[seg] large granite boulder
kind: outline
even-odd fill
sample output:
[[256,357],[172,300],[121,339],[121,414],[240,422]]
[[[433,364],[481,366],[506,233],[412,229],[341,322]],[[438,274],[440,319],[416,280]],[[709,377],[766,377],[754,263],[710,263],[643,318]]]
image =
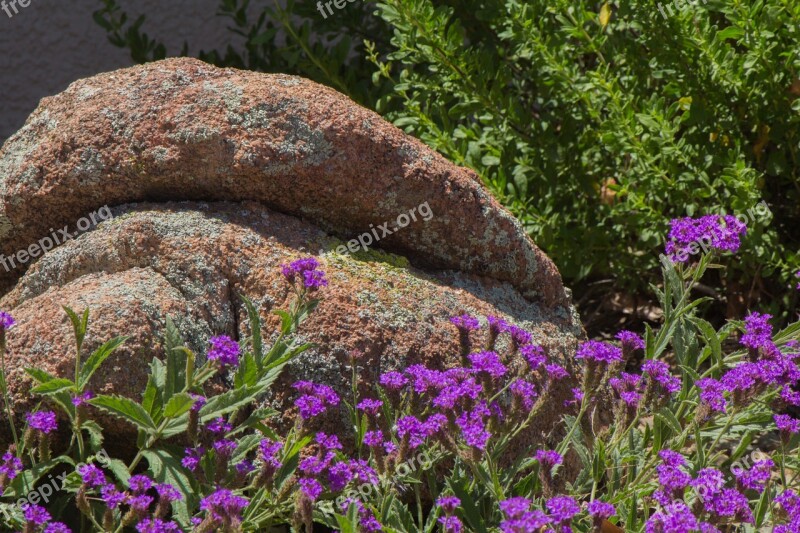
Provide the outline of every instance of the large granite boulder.
[[[9,338],[9,381],[17,413],[33,406],[24,367],[37,366],[66,377],[75,369],[71,326],[61,306],[92,310],[86,352],[118,334],[132,337],[94,377],[94,391],[138,397],[144,387],[150,358],[161,355],[166,316],[172,317],[192,348],[202,352],[212,335],[246,336],[248,325],[239,294],[254,299],[270,333],[277,324],[272,310],[287,308],[292,295],[279,266],[301,256],[318,255],[330,281],[320,305],[299,333],[316,346],[290,365],[286,379],[305,378],[345,387],[349,354],[358,349],[368,377],[418,361],[443,368],[458,361],[458,333],[447,319],[454,314],[496,315],[527,328],[554,356],[568,360],[583,332],[555,266],[525,234],[518,222],[492,198],[471,171],[452,165],[425,146],[334,91],[300,78],[218,69],[188,58],[161,62],[80,80],[59,96],[45,99],[23,128],[0,149],[0,220],[6,220],[0,251],[7,259],[64,229],[71,232],[90,213],[106,212],[89,230],[6,272],[0,265],[0,280],[5,283],[0,308],[11,311],[19,323]],[[572,384],[563,381],[535,430],[542,437],[553,428]],[[352,239],[363,234],[375,235],[371,249],[353,252]],[[419,216],[403,225],[398,217],[416,209]],[[273,401],[287,405],[280,389]],[[377,229],[390,222],[391,235]]]

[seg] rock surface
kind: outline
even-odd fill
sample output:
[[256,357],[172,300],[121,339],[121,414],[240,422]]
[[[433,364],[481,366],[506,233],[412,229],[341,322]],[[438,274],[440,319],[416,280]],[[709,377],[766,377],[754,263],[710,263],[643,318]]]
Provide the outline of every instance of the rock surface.
[[[404,255],[420,266],[469,272],[512,283],[525,297],[552,305],[569,305],[559,274],[552,262],[531,242],[518,222],[490,196],[473,171],[455,166],[422,144],[337,92],[301,78],[216,68],[184,57],[113,72],[75,82],[63,93],[44,100],[22,129],[7,141],[0,152],[0,217],[7,217],[12,227],[0,245],[0,254],[10,255],[105,205],[167,200],[258,201],[281,212],[297,215],[347,240],[378,227],[427,201],[434,216],[430,221],[394,232],[379,241],[382,248]],[[4,275],[0,268],[0,281],[10,282],[19,272]]]
[[[0,309],[10,310],[19,323],[9,338],[10,386],[17,414],[34,406],[24,368],[36,366],[60,376],[70,376],[74,368],[74,343],[70,324],[61,306],[92,312],[85,354],[118,334],[131,337],[92,379],[95,392],[140,397],[152,356],[163,356],[162,340],[167,315],[173,318],[192,349],[203,354],[211,335],[248,336],[247,321],[239,294],[256,302],[269,334],[278,326],[273,310],[286,309],[293,296],[279,266],[302,256],[318,255],[330,281],[320,305],[300,331],[301,338],[317,345],[289,365],[284,382],[298,378],[328,383],[344,390],[349,377],[348,358],[355,349],[363,353],[364,377],[373,382],[380,372],[421,362],[441,369],[458,362],[459,336],[447,319],[454,314],[495,315],[527,328],[554,356],[567,364],[583,331],[553,263],[528,238],[516,220],[490,196],[471,171],[454,166],[417,141],[333,91],[299,78],[217,69],[194,60],[180,58],[78,81],[64,93],[44,101],[25,126],[0,149],[0,252],[8,256],[65,226],[74,229],[79,218],[108,204],[114,217],[19,268],[0,276],[6,287]],[[369,251],[341,253],[343,243],[426,203],[433,216],[420,218],[377,241]],[[563,381],[531,435],[540,440],[553,429],[572,384]],[[291,419],[286,387],[280,387],[273,401]],[[123,435],[131,429],[112,419],[103,422]]]

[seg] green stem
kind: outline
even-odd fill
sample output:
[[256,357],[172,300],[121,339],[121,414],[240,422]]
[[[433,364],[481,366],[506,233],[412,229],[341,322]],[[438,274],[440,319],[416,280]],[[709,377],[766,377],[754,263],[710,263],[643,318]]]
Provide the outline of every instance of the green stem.
[[6,350],[5,333],[4,331],[0,333],[1,338],[0,339],[0,387],[2,391],[5,408],[18,456],[21,452],[19,441],[14,422],[11,409],[11,406],[6,379],[6,369],[5,358]]

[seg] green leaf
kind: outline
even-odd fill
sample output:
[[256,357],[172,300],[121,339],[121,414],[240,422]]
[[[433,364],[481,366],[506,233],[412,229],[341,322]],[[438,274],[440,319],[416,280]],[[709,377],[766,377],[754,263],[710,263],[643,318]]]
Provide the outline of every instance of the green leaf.
[[175,395],[169,400],[164,408],[163,417],[166,418],[172,418],[177,417],[189,411],[194,403],[194,399],[187,393],[181,393]]
[[261,330],[262,326],[261,320],[257,309],[251,300],[244,296],[240,296],[245,305],[249,319],[251,340],[250,342],[254,358],[258,369],[261,369],[263,365],[264,355],[263,342]]
[[117,416],[133,424],[140,429],[150,432],[156,430],[155,425],[149,413],[141,405],[134,401],[123,397],[117,396],[100,395],[88,401],[92,405]]
[[130,337],[118,337],[105,343],[96,350],[83,364],[81,368],[78,385],[80,390],[84,389],[93,375],[103,362]]
[[238,389],[234,389],[212,398],[202,407],[199,413],[201,422],[205,423],[224,415],[232,412],[242,406],[249,404],[265,389],[260,385],[253,387],[245,387]]
[[31,392],[35,394],[46,395],[51,395],[66,390],[74,390],[75,385],[73,381],[61,378],[54,378],[32,389]]
[[160,483],[170,483],[184,495],[184,499],[173,503],[173,515],[184,528],[189,528],[191,515],[188,508],[193,508],[196,501],[196,492],[190,480],[186,475],[179,459],[165,449],[156,448],[149,450],[143,450],[142,454],[148,462],[153,479]]
[[184,341],[178,329],[169,315],[166,320],[165,341],[165,357],[166,361],[165,378],[165,382],[163,394],[163,401],[167,401],[175,394],[183,390],[186,383],[187,355],[183,347]]

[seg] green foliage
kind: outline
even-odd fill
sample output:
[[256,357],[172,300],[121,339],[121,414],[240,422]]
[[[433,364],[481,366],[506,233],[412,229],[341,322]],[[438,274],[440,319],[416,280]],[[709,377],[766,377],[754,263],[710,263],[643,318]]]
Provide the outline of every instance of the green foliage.
[[[232,20],[232,30],[244,44],[196,55],[212,63],[269,72],[295,73],[320,81],[375,109],[458,164],[474,168],[504,204],[519,217],[536,242],[551,255],[570,284],[588,277],[610,276],[623,286],[642,289],[657,278],[658,264],[652,252],[660,247],[669,218],[712,213],[743,213],[765,198],[776,217],[753,223],[739,262],[722,281],[730,297],[742,292],[748,302],[785,285],[797,267],[800,179],[798,175],[799,39],[800,4],[778,0],[743,3],[675,2],[682,7],[646,0],[607,3],[572,1],[393,0],[350,3],[323,19],[314,0],[288,2],[286,8],[251,6],[248,1],[221,0],[219,14]],[[127,47],[137,61],[161,58],[166,52],[143,32],[141,18],[130,24],[113,0],[102,0],[105,7],[95,15],[115,45]],[[785,298],[774,306],[794,307],[797,298]]]

